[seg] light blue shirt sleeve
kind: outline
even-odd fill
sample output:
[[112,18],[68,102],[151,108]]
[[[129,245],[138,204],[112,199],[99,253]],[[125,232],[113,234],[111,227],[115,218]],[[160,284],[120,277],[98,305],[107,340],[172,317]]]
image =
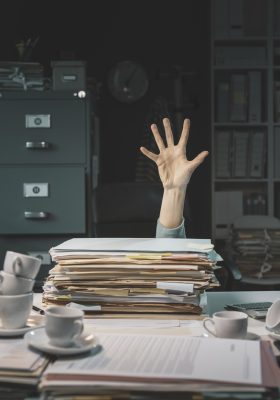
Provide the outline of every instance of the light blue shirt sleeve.
[[157,221],[156,234],[156,238],[186,238],[185,227],[184,222],[185,222],[184,218],[182,222],[178,227],[174,228],[167,228],[162,225],[159,220]]

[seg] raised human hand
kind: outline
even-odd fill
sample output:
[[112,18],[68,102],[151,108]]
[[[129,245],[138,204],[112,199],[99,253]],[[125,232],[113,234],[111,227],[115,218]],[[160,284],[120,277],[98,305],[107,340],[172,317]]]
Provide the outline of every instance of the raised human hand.
[[186,156],[186,148],[189,136],[190,120],[185,118],[182,131],[178,144],[174,144],[174,140],[169,118],[164,118],[163,123],[166,139],[166,146],[155,123],[150,126],[155,140],[159,149],[159,154],[155,154],[144,147],[140,148],[141,152],[157,164],[160,178],[165,189],[171,189],[175,188],[186,189],[188,183],[192,174],[195,170],[204,160],[208,153],[208,151],[203,151],[196,156],[193,160],[188,160]]

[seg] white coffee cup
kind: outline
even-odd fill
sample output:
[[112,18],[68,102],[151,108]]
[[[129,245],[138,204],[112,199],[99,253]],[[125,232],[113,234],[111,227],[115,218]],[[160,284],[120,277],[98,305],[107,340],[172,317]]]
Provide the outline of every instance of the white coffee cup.
[[266,319],[265,324],[267,329],[271,331],[276,333],[280,333],[280,299],[276,299],[269,308],[266,315]]
[[4,261],[3,270],[8,273],[27,278],[34,279],[39,271],[40,266],[42,261],[38,258],[23,254],[11,251],[7,251],[5,257]]
[[33,302],[33,292],[19,295],[0,295],[0,312],[1,328],[6,329],[16,329],[25,327],[26,323],[31,311]]
[[[248,315],[242,312],[236,311],[220,311],[213,314],[213,318],[205,318],[203,321],[203,327],[212,335],[216,337],[223,338],[232,338],[241,339],[245,338],[247,334],[248,320]],[[212,328],[209,328],[211,324]]]
[[81,310],[68,307],[60,306],[51,306],[46,309],[45,314],[46,333],[49,338],[50,344],[55,346],[62,347],[68,347],[72,345],[75,340],[82,334],[83,330],[83,322],[84,312]]
[[30,279],[21,277],[8,273],[4,271],[0,271],[0,293],[4,295],[16,295],[28,293],[32,291],[35,281],[34,279]]

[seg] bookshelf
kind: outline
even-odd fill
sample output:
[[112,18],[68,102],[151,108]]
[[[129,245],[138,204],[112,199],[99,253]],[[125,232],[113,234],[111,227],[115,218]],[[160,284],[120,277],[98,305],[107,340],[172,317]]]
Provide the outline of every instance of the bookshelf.
[[240,215],[264,215],[280,217],[280,21],[280,0],[212,0],[211,15],[212,26],[211,43],[211,96],[212,178],[212,237],[214,241],[223,241],[228,238],[230,224]]

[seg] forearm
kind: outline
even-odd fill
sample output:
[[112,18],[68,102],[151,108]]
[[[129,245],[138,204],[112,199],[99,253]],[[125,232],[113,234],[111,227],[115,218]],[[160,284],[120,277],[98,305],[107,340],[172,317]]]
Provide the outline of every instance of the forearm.
[[171,229],[178,227],[182,223],[186,192],[186,188],[177,188],[167,189],[165,188],[164,190],[161,207],[159,219],[160,223],[166,228]]

